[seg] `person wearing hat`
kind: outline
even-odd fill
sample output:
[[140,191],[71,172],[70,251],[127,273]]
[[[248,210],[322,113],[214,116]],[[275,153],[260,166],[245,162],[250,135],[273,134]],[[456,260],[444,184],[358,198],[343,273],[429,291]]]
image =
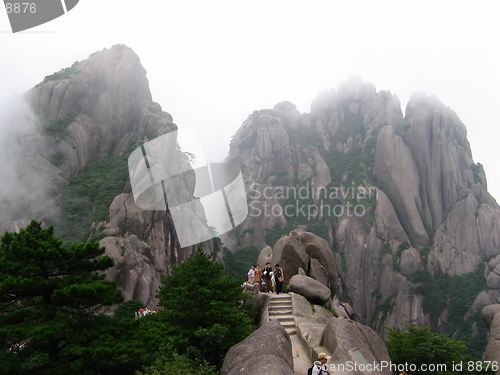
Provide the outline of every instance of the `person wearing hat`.
[[315,362],[312,371],[312,375],[321,375],[330,374],[325,370],[327,361],[332,357],[323,352],[318,354],[318,361]]

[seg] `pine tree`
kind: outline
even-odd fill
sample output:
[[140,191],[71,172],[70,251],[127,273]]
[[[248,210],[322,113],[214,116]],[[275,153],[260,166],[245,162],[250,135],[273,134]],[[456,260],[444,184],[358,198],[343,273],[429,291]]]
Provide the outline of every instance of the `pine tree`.
[[19,233],[6,233],[1,237],[0,252],[0,360],[6,373],[22,370],[37,373],[43,373],[52,369],[61,368],[61,364],[70,363],[77,359],[83,341],[90,340],[93,323],[102,318],[95,313],[95,307],[102,305],[110,305],[121,302],[122,298],[114,283],[105,279],[103,271],[113,265],[113,258],[103,255],[104,251],[96,241],[73,245],[68,248],[62,247],[62,241],[53,235],[53,228],[42,229],[41,223],[33,221],[25,229],[21,229]]
[[[392,363],[396,366],[412,365],[415,368],[409,368],[411,375],[423,375],[429,373],[426,370],[438,364],[443,367],[435,369],[434,373],[439,374],[461,374],[492,373],[492,371],[475,371],[475,368],[471,371],[467,364],[473,363],[472,358],[466,354],[467,348],[464,342],[452,339],[443,334],[432,332],[425,326],[417,326],[413,324],[405,324],[407,332],[404,332],[396,327],[387,327],[387,334],[388,339],[385,343],[388,349]],[[454,364],[463,363],[463,367],[459,372],[454,368]],[[486,369],[485,365],[482,369]]]
[[220,365],[225,354],[229,348],[249,335],[253,329],[247,314],[241,307],[243,296],[239,281],[225,274],[223,265],[214,260],[199,247],[192,258],[175,267],[171,275],[162,277],[162,283],[158,295],[162,309],[160,313],[161,317],[166,320],[172,331],[172,337],[177,350],[194,358],[204,359],[216,365]]

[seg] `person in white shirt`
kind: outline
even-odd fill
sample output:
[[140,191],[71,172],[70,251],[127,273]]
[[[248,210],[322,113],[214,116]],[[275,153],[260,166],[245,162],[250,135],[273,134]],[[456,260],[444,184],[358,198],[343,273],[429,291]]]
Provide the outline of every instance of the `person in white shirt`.
[[274,293],[275,291],[276,283],[275,281],[274,272],[270,272],[271,280],[271,291],[269,292]]
[[253,284],[254,284],[255,278],[255,265],[252,265],[251,269],[249,270],[247,276],[248,274],[248,283]]
[[327,362],[331,357],[329,356],[325,353],[319,353],[318,356],[318,361],[315,362],[314,365],[312,372],[312,375],[325,375],[329,374],[327,370],[322,370],[327,368],[326,364]]

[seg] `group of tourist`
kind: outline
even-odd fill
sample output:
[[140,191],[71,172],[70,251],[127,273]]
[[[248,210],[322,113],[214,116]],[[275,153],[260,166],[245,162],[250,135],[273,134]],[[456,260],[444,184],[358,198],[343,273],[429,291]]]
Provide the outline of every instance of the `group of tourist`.
[[247,275],[247,283],[256,286],[259,292],[271,293],[275,292],[278,294],[282,293],[282,289],[283,285],[284,277],[283,269],[277,263],[273,269],[270,262],[267,262],[265,268],[261,269],[259,265],[252,265]]
[[143,309],[141,308],[136,311],[135,314],[134,313],[136,319],[138,319],[144,316],[145,316],[156,313],[159,311],[157,310],[151,310],[147,307]]

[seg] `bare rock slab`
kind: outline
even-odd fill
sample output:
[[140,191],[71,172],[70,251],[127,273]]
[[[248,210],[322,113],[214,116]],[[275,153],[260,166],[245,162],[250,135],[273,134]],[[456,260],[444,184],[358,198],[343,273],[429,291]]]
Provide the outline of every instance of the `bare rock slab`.
[[296,293],[301,295],[309,301],[317,304],[322,305],[326,304],[330,300],[331,296],[331,292],[329,288],[324,285],[320,282],[310,277],[301,275],[294,275],[290,280],[289,286],[289,290]]
[[293,365],[292,346],[290,337],[284,328],[276,321],[270,321],[269,323],[262,326],[241,342],[231,347],[227,353],[221,371],[221,375],[253,374],[294,375]]

